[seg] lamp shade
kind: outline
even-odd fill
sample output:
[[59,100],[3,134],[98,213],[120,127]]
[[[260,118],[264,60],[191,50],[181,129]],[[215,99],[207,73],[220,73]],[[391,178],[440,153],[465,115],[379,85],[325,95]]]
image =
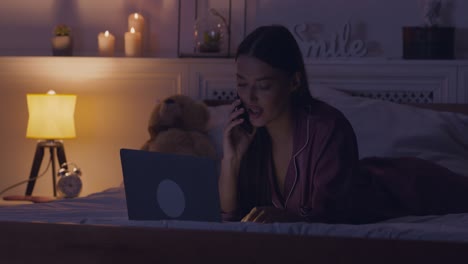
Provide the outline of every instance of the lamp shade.
[[76,136],[75,132],[74,115],[76,100],[76,95],[70,95],[54,94],[49,93],[47,94],[27,94],[27,101],[29,117],[26,135],[27,138],[46,139],[60,139],[75,138]]

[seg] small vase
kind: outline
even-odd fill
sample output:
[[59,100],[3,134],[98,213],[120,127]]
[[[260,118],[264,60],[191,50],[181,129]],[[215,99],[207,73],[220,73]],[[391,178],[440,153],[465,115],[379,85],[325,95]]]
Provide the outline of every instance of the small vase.
[[73,54],[73,41],[71,36],[56,36],[51,39],[52,49],[53,56],[72,56]]
[[229,37],[227,30],[227,26],[223,17],[219,15],[219,13],[211,11],[207,11],[207,15],[200,18],[195,22],[194,32],[195,42],[195,48],[194,46],[195,53],[207,53],[207,55],[212,54],[222,54],[227,53],[227,47],[226,43]]

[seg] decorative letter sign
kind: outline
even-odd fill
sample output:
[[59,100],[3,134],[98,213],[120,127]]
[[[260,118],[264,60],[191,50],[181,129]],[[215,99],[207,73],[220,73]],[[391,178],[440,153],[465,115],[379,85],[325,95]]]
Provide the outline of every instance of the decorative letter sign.
[[328,42],[322,38],[307,40],[302,37],[308,30],[308,26],[305,24],[299,24],[294,27],[294,32],[300,41],[307,43],[306,48],[304,51],[304,56],[308,58],[327,58],[350,57],[364,57],[367,53],[367,48],[363,40],[350,40],[351,27],[349,23],[347,23],[343,26],[342,30],[332,34],[331,38]]

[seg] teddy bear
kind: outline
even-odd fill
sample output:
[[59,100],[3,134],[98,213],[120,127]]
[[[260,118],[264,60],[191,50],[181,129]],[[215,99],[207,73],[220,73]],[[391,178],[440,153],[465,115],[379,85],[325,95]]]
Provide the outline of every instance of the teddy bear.
[[210,113],[207,106],[202,102],[197,101],[188,96],[182,95],[173,95],[156,104],[151,114],[148,125],[148,130],[150,137],[142,147],[142,150],[176,154],[191,155],[216,159],[217,153],[214,145],[208,133],[208,129],[210,118]]

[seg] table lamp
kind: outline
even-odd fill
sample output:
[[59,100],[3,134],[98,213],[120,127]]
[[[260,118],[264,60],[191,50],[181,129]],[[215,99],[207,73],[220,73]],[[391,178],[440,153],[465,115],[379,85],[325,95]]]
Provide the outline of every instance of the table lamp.
[[28,122],[26,136],[28,138],[38,139],[36,150],[25,195],[29,196],[32,194],[36,179],[39,173],[43,158],[45,149],[48,148],[50,152],[50,160],[52,169],[53,187],[53,195],[57,197],[56,182],[56,169],[55,160],[57,156],[60,165],[66,163],[66,156],[62,139],[76,138],[74,119],[74,114],[76,99],[76,95],[64,94],[56,94],[52,89],[46,94],[27,94],[27,101],[29,117]]

